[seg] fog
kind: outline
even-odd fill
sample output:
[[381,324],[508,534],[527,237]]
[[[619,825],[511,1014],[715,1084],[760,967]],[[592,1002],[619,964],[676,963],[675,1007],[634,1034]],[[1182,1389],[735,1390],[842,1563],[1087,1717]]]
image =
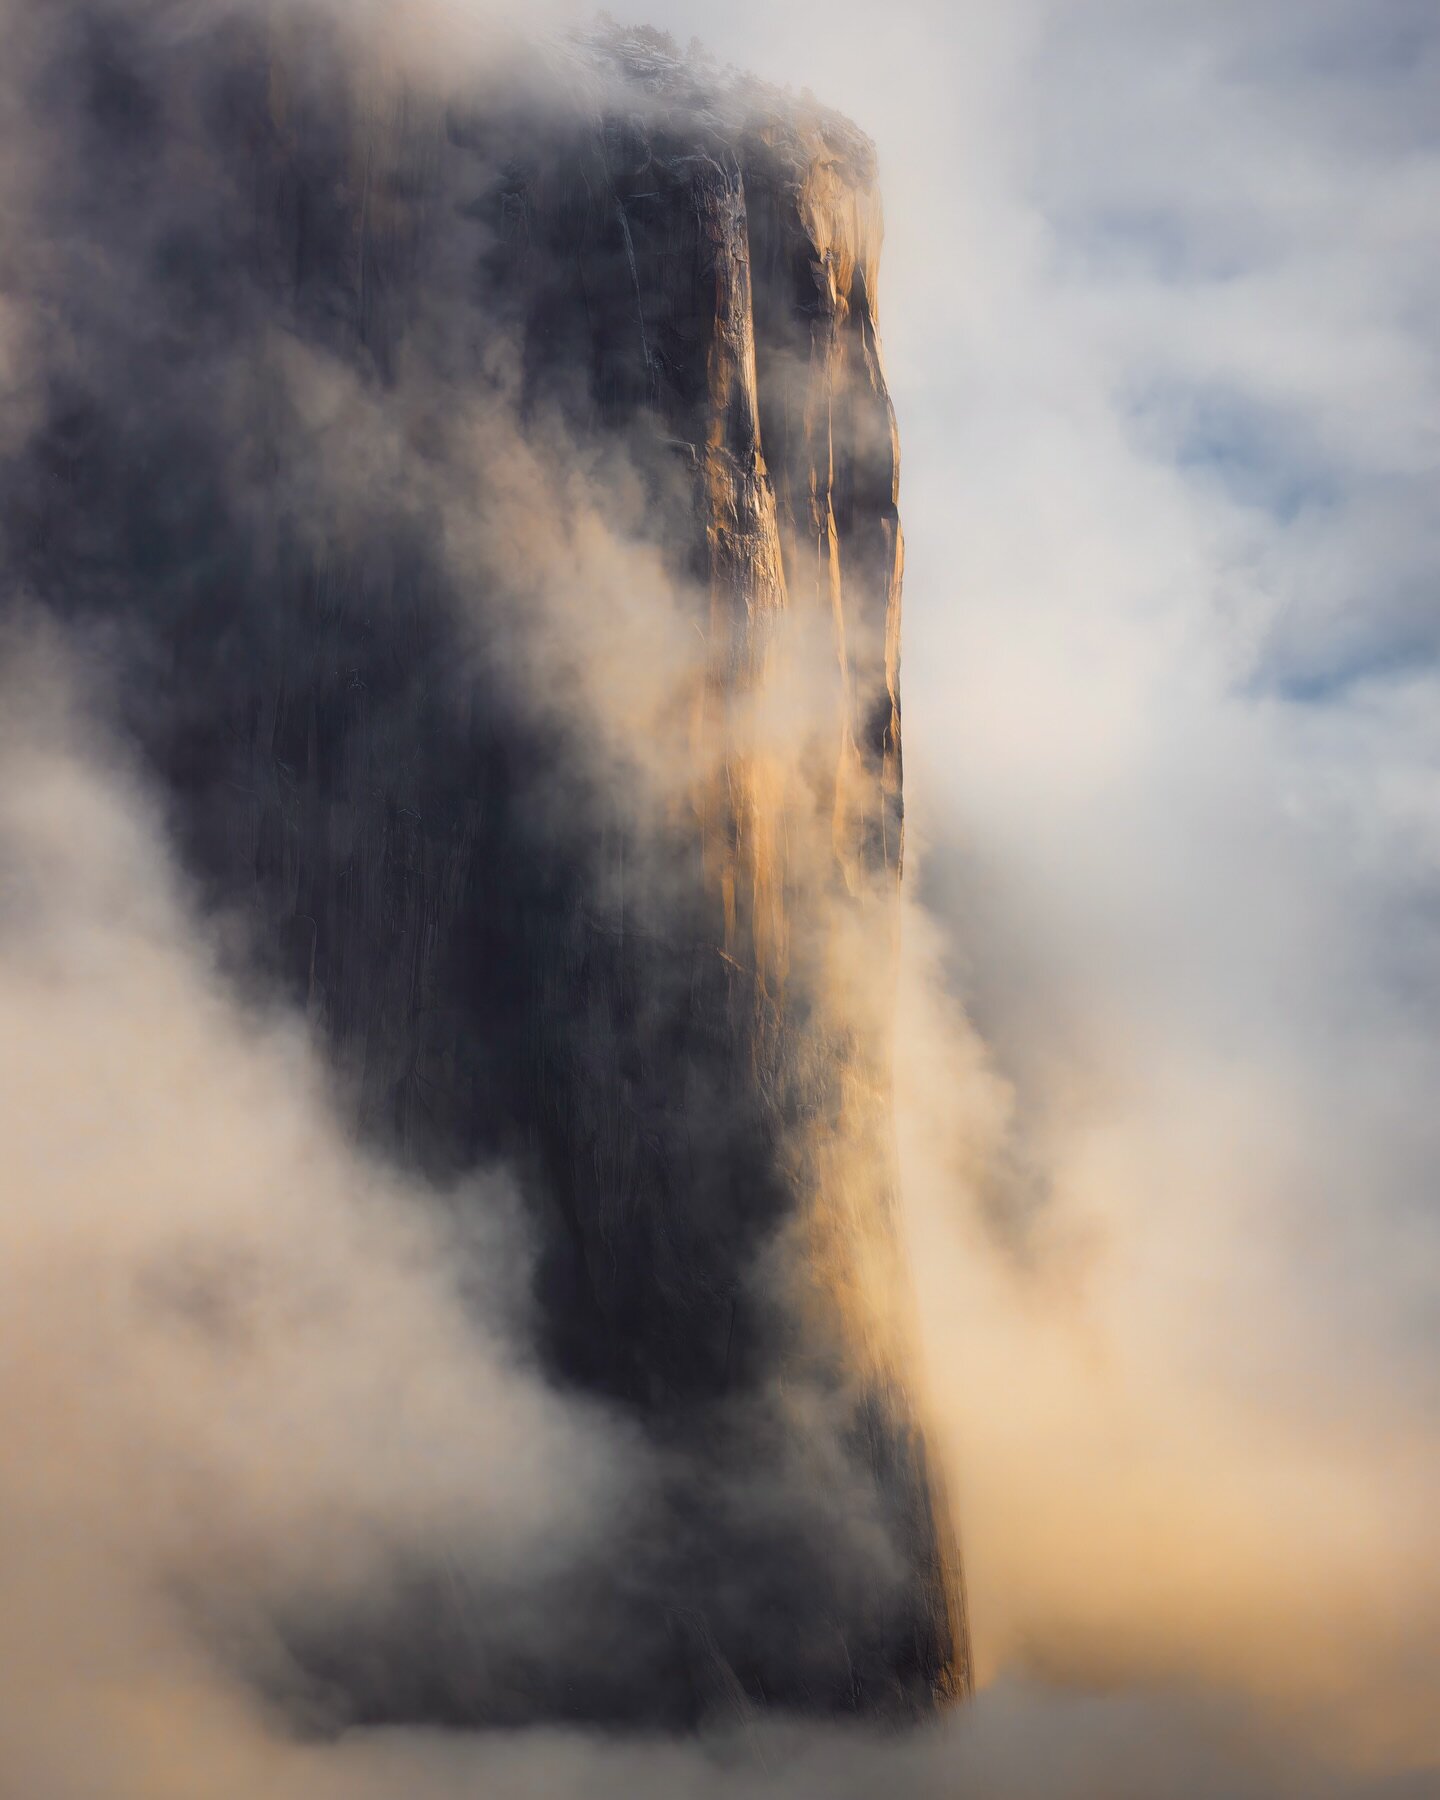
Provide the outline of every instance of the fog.
[[[1433,1181],[1437,868],[1434,587],[1436,70],[1440,34],[1419,6],[1094,2],[938,5],[705,8],[657,0],[648,21],[848,110],[879,142],[888,226],[880,312],[905,453],[907,889],[896,1077],[906,1213],[928,1392],[961,1525],[982,1692],[952,1721],[908,1739],[802,1731],[751,1718],[706,1744],[362,1732],[305,1744],[269,1708],[294,1687],[279,1597],[382,1605],[398,1545],[453,1543],[472,1575],[475,1642],[559,1648],[587,1625],[564,1609],[569,1570],[637,1541],[654,1472],[625,1426],[546,1387],[519,1303],[531,1247],[504,1167],[472,1194],[417,1194],[356,1142],[304,1026],[240,985],[167,844],[162,800],[105,722],[106,651],[25,618],[8,639],[0,852],[6,1422],[5,1778],[19,1793],[52,1796],[507,1794],[873,1795],[1420,1794],[1435,1777],[1440,1624]],[[335,484],[317,519],[418,478],[453,568],[497,574],[538,610],[512,638],[487,621],[473,654],[503,659],[539,710],[582,722],[602,775],[657,832],[697,770],[684,712],[698,672],[686,603],[639,540],[640,491],[626,470],[588,467],[557,421],[541,439],[511,436],[499,353],[496,407],[448,422],[456,468],[488,473],[480,498],[407,460],[405,444],[441,397],[411,388],[415,416],[374,418],[332,367],[281,352],[274,376]],[[516,65],[544,90],[503,9],[433,4],[348,15],[362,44],[432,85]],[[38,275],[29,270],[0,316],[11,390],[5,441],[24,429]],[[769,747],[803,734],[813,701],[781,685],[754,732]],[[35,180],[7,93],[6,194]],[[646,873],[664,906],[663,838]]]

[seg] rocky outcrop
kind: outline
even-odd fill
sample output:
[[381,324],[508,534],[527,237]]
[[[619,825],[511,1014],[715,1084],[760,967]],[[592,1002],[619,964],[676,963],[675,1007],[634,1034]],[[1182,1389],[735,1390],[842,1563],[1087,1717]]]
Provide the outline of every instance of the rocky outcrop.
[[[689,63],[656,35],[607,30],[557,53],[564,104],[516,88],[445,102],[365,73],[316,25],[278,36],[238,23],[157,52],[102,10],[95,34],[60,58],[80,105],[76,190],[58,200],[95,256],[126,272],[130,292],[77,292],[61,261],[47,267],[70,346],[45,372],[43,408],[6,469],[10,558],[29,592],[123,648],[121,715],[166,786],[176,837],[247,974],[288,991],[329,1043],[370,1143],[445,1188],[496,1162],[515,1172],[535,1227],[537,1329],[552,1379],[627,1414],[667,1470],[661,1514],[618,1524],[613,1563],[564,1575],[533,1603],[574,1613],[570,1651],[475,1666],[450,1571],[407,1551],[385,1599],[360,1618],[295,1611],[281,1621],[310,1716],[515,1723],[542,1717],[670,1725],[756,1704],[823,1712],[922,1712],[968,1685],[959,1562],[912,1401],[888,1091],[888,1036],[902,842],[898,645],[901,564],[895,428],[875,335],[880,213],[872,146],[841,118]],[[588,736],[494,646],[526,628],[496,545],[457,560],[455,506],[505,451],[460,449],[460,401],[602,464],[624,462],[645,502],[635,526],[695,628],[682,759],[654,805],[620,793]],[[314,423],[329,383],[385,453],[361,492],[335,471],[356,449]]]

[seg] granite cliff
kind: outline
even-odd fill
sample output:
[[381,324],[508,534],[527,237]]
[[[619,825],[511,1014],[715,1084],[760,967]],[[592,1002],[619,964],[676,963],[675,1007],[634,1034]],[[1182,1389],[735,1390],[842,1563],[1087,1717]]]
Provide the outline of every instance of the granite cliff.
[[[890,1123],[888,1029],[902,850],[897,442],[875,334],[880,211],[873,147],[848,121],[682,56],[661,36],[606,27],[444,95],[389,71],[316,13],[277,22],[229,11],[203,32],[162,30],[163,9],[101,7],[29,50],[66,155],[36,194],[30,294],[48,321],[24,404],[4,435],[5,544],[11,579],[114,667],[113,713],[161,784],[174,837],[220,933],[233,976],[306,1009],[366,1142],[452,1198],[477,1168],[512,1170],[535,1238],[533,1321],[548,1378],[623,1415],[667,1469],[662,1513],[618,1523],[608,1566],[559,1570],[547,1602],[576,1619],[563,1654],[472,1655],[455,1570],[404,1546],[382,1600],[349,1617],[296,1601],[275,1623],[296,1674],[281,1699],[305,1719],[683,1725],[755,1704],[812,1712],[921,1714],[969,1685],[963,1597],[948,1511],[916,1417]],[[615,594],[637,605],[618,665],[593,675]]]

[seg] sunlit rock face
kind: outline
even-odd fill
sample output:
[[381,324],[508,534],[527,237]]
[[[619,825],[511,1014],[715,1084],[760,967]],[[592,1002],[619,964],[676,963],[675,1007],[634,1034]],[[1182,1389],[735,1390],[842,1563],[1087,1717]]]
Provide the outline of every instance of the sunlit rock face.
[[[888,1032],[901,859],[897,447],[874,323],[880,216],[873,147],[838,116],[697,67],[652,34],[608,31],[444,98],[382,70],[315,22],[158,32],[111,7],[35,52],[71,152],[42,201],[58,226],[35,274],[56,322],[23,429],[6,442],[7,546],[18,580],[120,660],[114,709],[162,781],[174,833],[240,978],[289,995],[328,1045],[364,1137],[463,1208],[472,1172],[503,1165],[517,1181],[536,1244],[531,1319],[550,1378],[613,1409],[659,1474],[601,1566],[565,1567],[516,1607],[511,1649],[477,1657],[466,1614],[494,1603],[444,1546],[401,1544],[363,1605],[300,1596],[274,1623],[293,1673],[275,1696],[307,1721],[588,1722],[681,1726],[763,1705],[814,1713],[923,1713],[968,1685],[968,1655],[952,1530],[914,1418],[891,1143]],[[584,661],[616,583],[592,588],[577,505],[613,532],[604,553],[663,577],[665,630],[686,647],[653,669],[643,615],[618,666],[572,702],[571,623]]]

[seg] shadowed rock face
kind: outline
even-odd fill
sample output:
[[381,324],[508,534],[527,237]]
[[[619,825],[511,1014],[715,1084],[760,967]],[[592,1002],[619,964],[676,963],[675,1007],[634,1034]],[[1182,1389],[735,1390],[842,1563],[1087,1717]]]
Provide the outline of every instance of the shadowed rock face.
[[[319,27],[158,35],[111,6],[35,48],[36,79],[70,153],[32,202],[41,225],[33,283],[54,319],[28,416],[7,438],[6,543],[13,578],[118,658],[115,712],[162,780],[175,836],[243,974],[290,995],[331,1046],[359,1126],[379,1152],[449,1188],[498,1160],[515,1170],[535,1227],[535,1322],[550,1375],[628,1415],[665,1469],[661,1502],[616,1525],[608,1566],[564,1569],[529,1605],[574,1619],[562,1650],[473,1653],[464,1570],[404,1547],[381,1599],[343,1619],[304,1600],[278,1621],[297,1674],[280,1699],[322,1719],[519,1723],[543,1717],[672,1726],[755,1703],[813,1712],[922,1712],[967,1686],[968,1662],[954,1544],[906,1392],[905,1283],[895,1232],[887,1035],[901,849],[896,441],[874,333],[879,210],[871,145],[836,116],[694,70],[651,34],[602,33],[551,75],[445,104],[375,75]],[[660,801],[640,801],[546,685],[544,649],[525,657],[524,587],[503,544],[505,449],[545,438],[571,471],[623,465],[640,504],[627,530],[665,570],[698,645],[683,696],[688,764]],[[467,487],[503,498],[476,509],[480,545],[457,549]],[[536,495],[530,532],[565,518],[560,492]],[[508,422],[479,451],[457,415]]]

